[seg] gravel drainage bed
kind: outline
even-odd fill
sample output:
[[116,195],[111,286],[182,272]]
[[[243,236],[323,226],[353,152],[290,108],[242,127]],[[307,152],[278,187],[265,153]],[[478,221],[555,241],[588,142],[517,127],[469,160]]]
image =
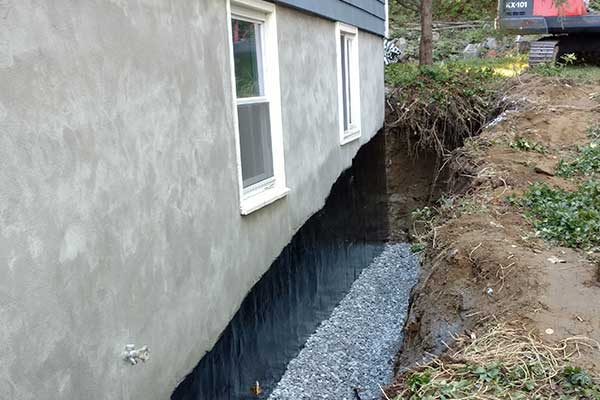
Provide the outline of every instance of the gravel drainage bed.
[[334,310],[329,319],[323,322],[317,330],[308,340],[299,355],[289,363],[286,372],[269,398],[275,400],[323,399],[356,400],[355,387],[361,400],[381,399],[379,386],[389,383],[393,376],[393,361],[402,340],[402,330],[407,310],[411,288],[416,284],[419,266],[418,261],[406,244],[386,245],[384,250],[361,274],[353,284],[349,293]]

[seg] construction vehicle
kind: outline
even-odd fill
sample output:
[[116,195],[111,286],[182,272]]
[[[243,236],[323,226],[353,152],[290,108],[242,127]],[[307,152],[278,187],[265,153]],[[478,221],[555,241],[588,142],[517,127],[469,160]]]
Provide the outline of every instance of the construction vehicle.
[[577,60],[592,61],[600,61],[600,13],[590,9],[590,1],[586,0],[499,0],[498,27],[508,32],[523,35],[549,35],[530,42],[529,57],[530,65],[542,63],[555,63],[559,61],[567,54],[576,54]]

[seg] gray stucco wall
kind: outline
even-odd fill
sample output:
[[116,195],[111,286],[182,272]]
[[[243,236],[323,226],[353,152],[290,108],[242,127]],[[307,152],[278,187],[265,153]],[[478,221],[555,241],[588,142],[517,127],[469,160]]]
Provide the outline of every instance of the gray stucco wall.
[[[0,399],[165,399],[216,340],[245,296],[297,230],[323,204],[331,186],[358,150],[383,124],[383,54],[381,37],[360,32],[362,140],[340,147],[338,134],[334,23],[278,6],[282,103],[288,197],[246,217],[240,217],[236,167],[225,1],[168,2],[157,0],[68,1],[0,0],[0,277]],[[150,362],[132,368],[118,358],[126,343],[149,344],[152,353]]]

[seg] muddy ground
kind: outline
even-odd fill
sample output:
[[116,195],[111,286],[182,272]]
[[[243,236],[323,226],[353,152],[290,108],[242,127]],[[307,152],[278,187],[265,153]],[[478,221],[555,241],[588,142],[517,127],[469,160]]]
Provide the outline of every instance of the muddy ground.
[[[579,250],[553,246],[536,237],[532,227],[523,217],[520,210],[505,200],[509,195],[523,193],[532,182],[545,182],[558,187],[574,189],[577,183],[553,176],[554,168],[561,158],[569,158],[577,146],[590,142],[585,131],[591,126],[600,122],[600,103],[594,94],[600,93],[600,84],[593,85],[525,75],[511,83],[505,90],[518,109],[504,114],[500,122],[486,129],[480,136],[456,151],[450,167],[453,176],[469,180],[470,184],[458,193],[447,192],[446,217],[433,230],[429,247],[424,256],[424,270],[420,282],[413,292],[412,302],[406,325],[405,343],[398,359],[399,371],[413,366],[431,354],[440,354],[459,332],[478,330],[498,321],[520,321],[552,342],[575,336],[584,336],[600,341],[600,287],[598,266],[591,261],[591,255]],[[404,207],[391,205],[392,228],[406,222],[411,207],[423,205],[431,193],[422,190],[430,183],[432,173],[431,162],[410,165],[409,161],[392,157],[388,160],[390,192],[398,193],[398,204],[408,204]],[[517,136],[541,143],[546,149],[545,154],[520,151],[509,146]],[[593,372],[600,373],[600,355],[590,351],[574,362]],[[411,170],[413,178],[399,178],[398,168],[403,171]],[[565,262],[557,264],[549,261],[554,257]]]

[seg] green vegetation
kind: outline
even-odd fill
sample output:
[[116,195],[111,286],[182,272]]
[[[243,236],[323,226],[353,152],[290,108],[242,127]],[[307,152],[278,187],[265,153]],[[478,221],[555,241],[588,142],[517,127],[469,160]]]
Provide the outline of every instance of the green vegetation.
[[[482,20],[492,20],[496,17],[497,11],[497,0],[433,0],[433,12],[435,20],[451,21]],[[419,0],[390,0],[389,5],[391,22],[399,24],[409,22],[418,22]]]
[[[552,381],[553,387],[544,383],[541,379],[546,377],[547,371],[540,369],[538,365],[533,363],[517,370],[510,370],[500,363],[494,362],[488,365],[464,364],[456,372],[457,376],[450,380],[438,378],[440,371],[433,367],[426,368],[423,372],[416,372],[408,377],[407,384],[410,390],[402,397],[397,397],[398,400],[405,399],[415,400],[428,399],[462,399],[477,398],[514,400],[519,399],[548,399],[547,395],[553,392],[557,399],[600,399],[600,386],[593,381],[589,374],[579,368],[567,366]],[[544,386],[545,395],[534,394],[540,390],[540,386]],[[485,397],[475,397],[475,395],[485,395]]]
[[434,0],[434,17],[441,20],[471,20],[494,19],[497,13],[497,0]]
[[551,187],[545,184],[533,184],[521,198],[514,198],[508,199],[515,204],[526,208],[525,216],[530,220],[539,236],[547,240],[554,241],[566,246],[587,249],[600,245],[600,182],[592,180],[581,184],[577,190],[573,192]]
[[489,210],[486,204],[476,199],[462,196],[443,196],[436,202],[435,206],[418,208],[411,212],[411,218],[412,224],[410,233],[413,243],[411,247],[414,253],[419,253],[425,250],[430,242],[434,240],[435,228],[443,224],[445,221],[465,215],[484,213],[488,213]]
[[561,160],[559,163],[556,171],[558,176],[567,177],[571,177],[577,175],[590,176],[594,176],[600,172],[600,144],[593,142],[592,143],[580,149],[579,155],[573,160],[568,162]]
[[510,72],[520,69],[521,58],[515,57],[506,58],[438,63],[432,66],[420,67],[413,63],[398,63],[386,67],[386,84],[392,88],[388,97],[387,128],[396,130],[401,134],[405,134],[413,152],[424,150],[434,150],[441,156],[462,145],[466,138],[476,136],[498,107],[498,89]]
[[589,127],[587,131],[588,135],[589,138],[593,140],[600,140],[600,125],[596,125]]
[[[399,63],[386,66],[385,76],[387,85],[394,87],[416,86],[422,88],[428,83],[432,83],[437,87],[451,87],[465,83],[469,83],[474,85],[475,94],[488,92],[490,86],[498,83],[500,79],[516,75],[524,70],[527,64],[526,57],[522,56],[509,56],[497,58],[461,60],[436,63],[432,66],[428,66],[420,68],[417,63]],[[470,92],[469,87],[463,88]]]
[[[506,34],[494,28],[492,22],[466,29],[444,29],[435,32],[437,36],[433,43],[433,51],[434,61],[437,62],[448,60],[459,60],[463,58],[463,51],[468,43],[482,43],[488,38],[495,38],[498,45],[498,49],[493,51],[503,53],[507,51],[505,49],[513,47],[514,37]],[[402,37],[406,39],[407,43],[405,51],[408,60],[418,60],[420,30],[416,29],[414,25],[399,24],[393,26],[391,35],[393,38]],[[481,56],[485,57],[489,54],[490,50],[481,47]]]
[[399,382],[388,390],[388,398],[396,400],[439,399],[488,399],[492,400],[557,399],[600,399],[600,385],[598,379],[580,368],[572,366],[569,359],[571,354],[577,354],[576,348],[592,345],[592,341],[584,339],[564,341],[555,345],[548,345],[522,328],[515,328],[505,325],[499,325],[480,337],[459,337],[457,343],[458,351],[449,350],[448,354],[412,371],[405,373]]
[[415,242],[417,243],[413,243],[410,248],[411,252],[416,254],[421,253],[426,249],[426,244],[422,242]]
[[437,88],[446,88],[466,81],[478,83],[481,82],[489,82],[494,76],[490,68],[475,66],[465,62],[449,62],[447,63],[440,63],[430,66],[419,67],[416,63],[410,63],[394,64],[386,66],[386,82],[389,86],[406,88],[412,86],[420,88],[425,88],[429,82]]
[[510,143],[510,147],[517,150],[522,151],[529,152],[533,151],[541,154],[545,154],[546,150],[543,145],[537,142],[530,141],[527,139],[522,137],[518,137],[515,141]]
[[[579,155],[571,161],[560,160],[556,170],[556,175],[564,177],[585,176],[588,180],[579,185],[576,191],[568,191],[541,183],[534,184],[520,197],[510,196],[509,202],[526,209],[525,215],[533,225],[538,235],[547,240],[571,247],[588,249],[600,246],[600,181],[595,178],[600,171],[600,144],[595,141],[579,149]],[[600,134],[600,126],[596,125],[588,128],[588,136],[595,140]],[[523,148],[530,148],[531,144],[517,141],[514,147]]]
[[576,81],[582,83],[597,83],[600,79],[600,68],[589,65],[571,65],[567,66],[563,64],[554,65],[552,64],[540,64],[530,68],[529,72],[538,75]]
[[[494,28],[494,20],[496,16],[497,2],[488,0],[433,0],[433,17],[437,24],[447,24],[438,30],[434,30],[433,53],[434,61],[455,60],[462,58],[462,53],[466,45],[470,43],[482,43],[487,37],[493,37],[497,39],[498,49],[492,52],[500,51],[511,46],[513,38]],[[420,0],[390,0],[390,38],[396,38],[401,37],[407,40],[406,48],[402,48],[408,60],[418,60],[420,32],[419,10]],[[489,50],[482,48],[481,53],[484,57]]]

